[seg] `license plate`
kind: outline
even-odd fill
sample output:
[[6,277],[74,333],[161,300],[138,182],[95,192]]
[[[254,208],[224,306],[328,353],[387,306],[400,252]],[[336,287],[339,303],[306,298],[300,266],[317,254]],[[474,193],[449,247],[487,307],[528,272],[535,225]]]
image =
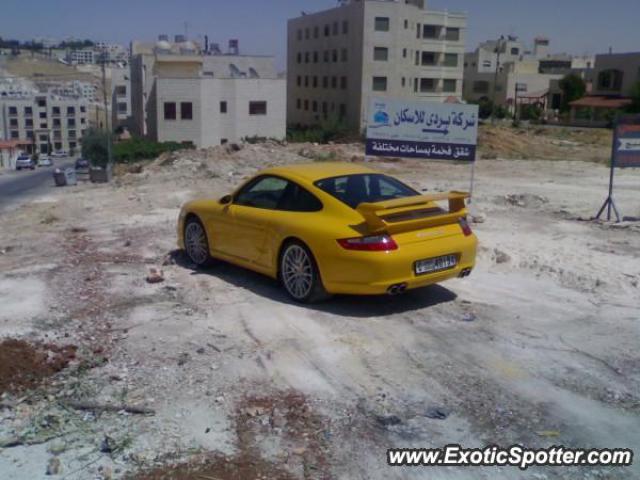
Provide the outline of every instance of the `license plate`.
[[447,270],[453,268],[457,265],[457,255],[447,255],[445,256],[437,257],[435,258],[417,261],[415,264],[415,271],[416,275],[422,275]]

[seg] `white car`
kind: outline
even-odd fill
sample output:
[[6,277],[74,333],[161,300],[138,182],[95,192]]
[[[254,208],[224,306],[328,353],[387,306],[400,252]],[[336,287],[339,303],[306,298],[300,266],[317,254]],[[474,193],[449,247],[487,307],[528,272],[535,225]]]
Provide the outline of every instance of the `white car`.
[[63,150],[58,150],[60,151],[53,152],[51,156],[55,158],[61,158],[66,157],[68,156],[68,152]]
[[52,166],[53,164],[52,160],[50,159],[48,155],[44,154],[41,154],[38,160],[38,166],[41,167],[45,167]]

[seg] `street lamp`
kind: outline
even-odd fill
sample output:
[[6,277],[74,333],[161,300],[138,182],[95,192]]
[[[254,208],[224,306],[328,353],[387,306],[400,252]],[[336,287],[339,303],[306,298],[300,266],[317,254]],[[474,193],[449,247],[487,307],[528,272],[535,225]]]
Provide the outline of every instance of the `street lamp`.
[[501,54],[505,47],[505,38],[502,34],[500,38],[497,42],[494,52],[497,56],[496,61],[493,89],[493,93],[492,106],[491,118],[492,124],[495,124],[496,103],[497,91],[497,86],[500,64],[500,58]]

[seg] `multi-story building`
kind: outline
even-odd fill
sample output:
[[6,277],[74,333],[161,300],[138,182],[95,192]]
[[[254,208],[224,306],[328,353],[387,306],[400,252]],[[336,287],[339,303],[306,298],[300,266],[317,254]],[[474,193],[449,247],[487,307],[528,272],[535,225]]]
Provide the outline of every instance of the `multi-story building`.
[[28,96],[0,98],[0,139],[18,141],[26,145],[25,150],[31,153],[50,153],[50,151],[65,150],[70,151],[77,148],[88,125],[87,120],[87,102],[80,97],[64,97],[48,94],[37,94]]
[[111,70],[111,87],[112,85],[111,99],[112,129],[131,129],[131,117],[132,113],[131,108],[131,92],[130,69],[117,69],[115,68]]
[[70,63],[75,65],[92,64],[96,63],[96,53],[93,48],[85,48],[81,49],[71,49],[67,51],[67,61]]
[[153,46],[136,42],[132,45],[131,76],[132,133],[162,142],[169,141],[190,143],[198,147],[206,147],[238,141],[243,138],[256,136],[283,139],[286,134],[286,81],[278,76],[272,57],[245,55],[239,53],[236,41],[231,41],[229,54],[205,55],[197,45],[182,38],[177,38],[182,41],[171,44],[164,38]]
[[370,99],[374,97],[389,97],[441,102],[453,97],[461,98],[462,90],[464,44],[467,18],[465,14],[431,11],[424,0],[344,0],[337,8],[302,16],[288,21],[287,103],[287,120],[289,124],[306,126],[318,124],[332,116],[343,119],[349,128],[362,130],[365,126]]
[[543,108],[558,109],[562,99],[558,92],[558,83],[568,73],[575,73],[589,81],[594,59],[587,57],[576,57],[565,54],[557,54],[553,55],[549,53],[550,40],[544,37],[535,37],[533,50],[527,50],[522,42],[515,35],[498,40],[481,43],[475,51],[465,54],[463,96],[466,101],[475,102],[490,100],[511,110],[515,108],[516,103],[535,104]]

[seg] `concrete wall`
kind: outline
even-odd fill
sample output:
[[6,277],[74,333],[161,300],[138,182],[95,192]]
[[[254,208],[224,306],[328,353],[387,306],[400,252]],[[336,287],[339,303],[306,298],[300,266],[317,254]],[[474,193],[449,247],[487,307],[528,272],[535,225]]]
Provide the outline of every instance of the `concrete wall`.
[[[593,78],[593,95],[614,95],[629,96],[634,85],[640,81],[640,51],[633,53],[613,54],[597,55],[596,57]],[[618,70],[622,72],[623,76],[621,88],[617,90],[604,89],[600,87],[599,78],[601,73],[607,70]]]

